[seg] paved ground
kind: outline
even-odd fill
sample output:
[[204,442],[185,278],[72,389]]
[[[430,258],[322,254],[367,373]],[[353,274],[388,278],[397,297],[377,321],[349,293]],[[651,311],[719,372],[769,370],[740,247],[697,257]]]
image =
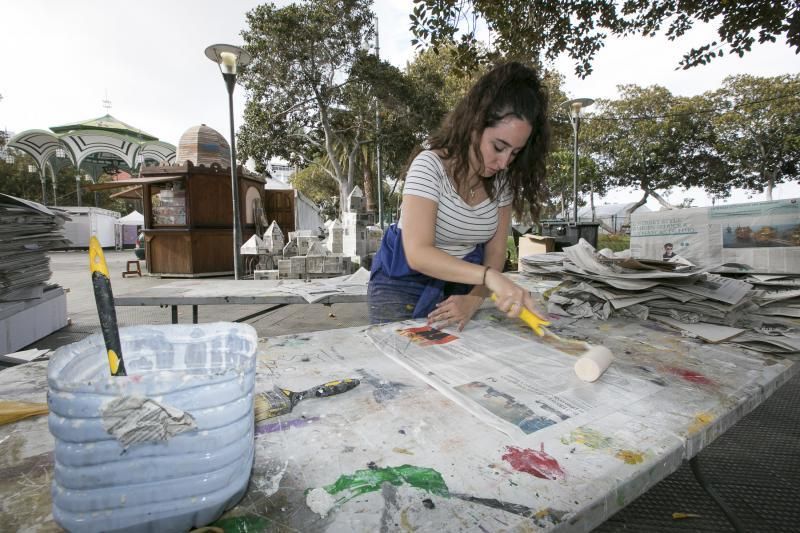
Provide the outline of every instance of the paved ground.
[[[800,376],[796,376],[773,396],[700,454],[701,469],[738,514],[748,532],[800,532],[800,387]],[[687,464],[597,528],[597,532],[735,531],[722,513],[693,477]],[[88,269],[88,254],[84,252],[59,252],[51,254],[53,281],[70,290],[67,296],[70,325],[30,346],[53,349],[100,331]],[[365,304],[335,304],[329,307],[321,305],[291,305],[248,321],[263,337],[367,324]],[[156,277],[122,278],[126,260],[134,258],[132,251],[106,252],[114,293],[119,295],[168,282]],[[136,307],[121,307],[117,309],[120,326],[170,322],[170,308]],[[200,322],[240,319],[259,311],[258,306],[199,306]],[[191,306],[181,308],[178,321],[191,323]],[[675,520],[672,513],[686,513],[700,516]]]

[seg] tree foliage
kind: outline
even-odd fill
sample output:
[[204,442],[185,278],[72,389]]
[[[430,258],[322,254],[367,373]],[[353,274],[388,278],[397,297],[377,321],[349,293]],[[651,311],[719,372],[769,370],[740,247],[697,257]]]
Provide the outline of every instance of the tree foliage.
[[248,28],[242,32],[247,49],[254,59],[239,78],[248,91],[243,123],[239,133],[239,146],[244,157],[253,157],[259,169],[265,168],[270,158],[278,156],[294,164],[305,166],[316,163],[322,155],[327,156],[330,167],[325,171],[338,183],[343,196],[348,195],[354,184],[354,165],[342,168],[334,146],[346,146],[353,160],[360,143],[365,142],[369,132],[364,126],[365,117],[360,116],[354,122],[344,118],[343,88],[355,81],[350,74],[364,42],[373,35],[371,0],[312,0],[302,4],[291,4],[281,9],[270,3],[259,6],[246,14]]
[[[247,14],[248,28],[243,33],[247,49],[254,57],[241,79],[248,93],[243,125],[239,133],[239,147],[243,155],[253,157],[262,170],[271,157],[279,157],[301,167],[314,167],[314,175],[327,175],[339,189],[338,197],[347,197],[356,183],[363,186],[370,207],[375,197],[376,142],[380,142],[382,176],[393,176],[402,168],[409,154],[425,135],[442,110],[434,89],[438,87],[409,77],[365,48],[374,33],[370,0],[311,0],[281,8],[265,3]],[[298,184],[312,188],[303,191],[310,196],[329,196],[319,182],[299,179]]]
[[595,116],[586,120],[585,141],[587,149],[598,163],[607,188],[634,188],[643,191],[642,205],[650,195],[671,207],[662,197],[662,193],[674,187],[687,188],[697,186],[719,193],[725,191],[722,185],[728,179],[727,166],[716,150],[708,116],[697,112],[700,100],[673,96],[665,87],[653,86],[644,88],[634,85],[618,87],[621,97],[617,100],[600,100],[595,105]]
[[415,6],[410,17],[414,43],[422,47],[429,44],[436,48],[449,43],[457,43],[461,64],[466,66],[493,58],[489,54],[481,53],[476,44],[475,32],[479,21],[483,20],[496,37],[494,41],[496,52],[507,57],[534,60],[543,56],[551,60],[566,52],[575,62],[575,73],[584,78],[592,72],[592,61],[609,35],[622,36],[636,35],[653,36],[662,31],[669,40],[678,40],[697,23],[719,19],[718,39],[689,50],[678,65],[685,69],[705,64],[727,52],[741,56],[750,51],[754,43],[775,42],[778,37],[785,36],[788,45],[800,53],[800,11],[795,0],[743,0],[731,1],[709,0],[541,0],[534,2],[527,0],[414,0]]
[[769,200],[774,186],[782,182],[800,179],[800,74],[764,78],[745,75],[729,77],[724,80],[722,88],[707,94],[708,101],[721,103],[722,112],[711,117],[717,137],[717,148],[731,167],[731,178],[728,185],[758,192],[766,191]]
[[597,161],[604,186],[608,188],[641,189],[641,205],[651,196],[667,207],[673,207],[661,196],[670,189],[698,187],[713,197],[725,198],[736,188],[757,192],[767,191],[767,199],[771,199],[770,190],[778,183],[800,178],[800,75],[791,75],[763,78],[743,75],[727,78],[720,89],[692,97],[677,97],[662,87],[619,86],[620,99],[597,101],[581,135],[581,150]]

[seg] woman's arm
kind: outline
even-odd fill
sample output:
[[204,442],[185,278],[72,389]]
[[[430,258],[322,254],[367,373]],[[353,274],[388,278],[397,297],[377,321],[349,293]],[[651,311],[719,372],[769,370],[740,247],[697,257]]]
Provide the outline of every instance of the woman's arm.
[[435,247],[435,230],[438,205],[435,201],[415,195],[404,195],[402,200],[403,208],[401,212],[402,240],[407,262],[412,269],[431,277],[445,281],[474,285],[483,285],[486,266],[476,265],[452,256]]
[[[434,278],[446,281],[475,285],[485,285],[487,290],[497,295],[496,306],[511,317],[517,316],[523,307],[536,314],[540,314],[527,290],[517,285],[501,274],[505,256],[505,232],[510,220],[510,208],[504,208],[502,226],[498,222],[498,229],[495,235],[490,241],[491,245],[485,258],[490,262],[486,265],[476,265],[449,255],[435,247],[435,230],[437,205],[435,201],[411,195],[404,195],[401,215],[403,244],[408,264],[412,269]],[[500,268],[495,268],[493,261],[498,261]]]
[[[498,225],[495,235],[486,243],[483,264],[496,270],[502,273],[507,256],[507,242],[508,232],[511,222],[512,207],[510,206],[500,207],[498,211]],[[470,294],[485,297],[489,296],[489,291],[482,285],[474,287]]]

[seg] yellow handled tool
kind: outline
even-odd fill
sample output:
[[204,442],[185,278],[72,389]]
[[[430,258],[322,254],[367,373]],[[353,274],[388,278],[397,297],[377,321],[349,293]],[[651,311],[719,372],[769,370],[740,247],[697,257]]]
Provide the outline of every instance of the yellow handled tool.
[[112,376],[127,376],[122,356],[120,335],[118,329],[110,278],[108,270],[101,246],[97,238],[93,236],[90,240],[89,254],[90,258],[90,267],[95,297],[101,328],[107,351],[108,359]]
[[[518,317],[523,321],[539,336],[544,336],[545,332],[543,327],[550,325],[550,322],[540,318],[523,306]],[[497,296],[493,292],[491,296],[492,301],[497,301]]]

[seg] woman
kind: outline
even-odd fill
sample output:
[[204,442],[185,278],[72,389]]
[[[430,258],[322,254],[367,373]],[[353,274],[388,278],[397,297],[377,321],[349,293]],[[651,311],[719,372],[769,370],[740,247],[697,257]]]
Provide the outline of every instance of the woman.
[[522,308],[538,312],[529,293],[501,274],[506,257],[506,244],[512,209],[520,214],[526,200],[536,216],[542,202],[545,183],[545,157],[549,140],[546,92],[535,71],[519,63],[509,63],[497,67],[479,79],[429,140],[429,149],[419,153],[410,164],[406,176],[399,224],[389,227],[373,262],[368,292],[370,322],[375,323],[427,317],[428,323],[440,327],[455,325],[462,330],[486,297],[493,293],[497,295],[496,306],[511,317],[518,315]]

